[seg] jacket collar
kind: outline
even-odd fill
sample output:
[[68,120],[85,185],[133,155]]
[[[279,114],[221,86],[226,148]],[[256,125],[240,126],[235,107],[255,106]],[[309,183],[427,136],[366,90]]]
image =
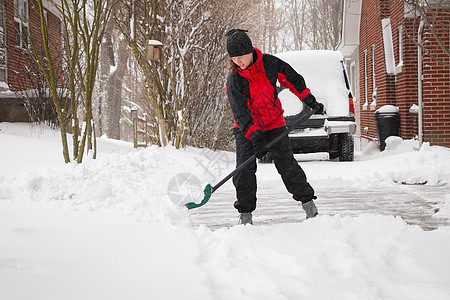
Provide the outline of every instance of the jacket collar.
[[256,61],[248,67],[246,69],[242,69],[238,67],[237,70],[238,73],[245,78],[250,79],[254,79],[254,75],[259,71],[265,72],[264,71],[262,60],[262,53],[258,48],[254,47],[254,52],[252,53],[256,53]]

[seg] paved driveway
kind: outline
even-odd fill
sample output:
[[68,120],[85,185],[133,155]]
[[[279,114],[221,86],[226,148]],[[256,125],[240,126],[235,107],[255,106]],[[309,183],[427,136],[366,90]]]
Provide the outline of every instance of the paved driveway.
[[[345,189],[321,191],[317,189],[318,198],[316,202],[320,215],[330,215],[339,214],[343,216],[355,216],[365,213],[376,213],[386,215],[400,216],[409,224],[419,225],[425,230],[432,230],[442,226],[450,226],[449,218],[435,216],[436,212],[444,205],[446,195],[450,194],[450,186],[404,185],[392,185],[392,186],[375,188]],[[279,189],[271,190],[260,189],[258,196],[258,206],[254,214],[254,224],[272,224],[301,221],[305,219],[305,214],[301,207],[291,197],[286,191],[283,185]],[[192,220],[195,225],[203,224],[212,229],[237,225],[239,213],[232,207],[235,197],[234,192],[217,190],[206,205],[189,211]]]

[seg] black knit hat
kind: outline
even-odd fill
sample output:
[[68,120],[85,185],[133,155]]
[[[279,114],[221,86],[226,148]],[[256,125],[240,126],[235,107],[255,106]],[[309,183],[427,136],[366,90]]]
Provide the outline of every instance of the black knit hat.
[[226,34],[227,38],[227,50],[230,57],[241,56],[253,52],[253,48],[252,43],[250,39],[246,33],[249,30],[236,29],[232,29]]

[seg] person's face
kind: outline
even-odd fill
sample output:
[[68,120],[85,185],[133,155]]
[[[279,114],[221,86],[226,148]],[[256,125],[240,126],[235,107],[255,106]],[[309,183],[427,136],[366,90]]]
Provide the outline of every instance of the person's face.
[[242,69],[246,69],[252,62],[253,58],[253,53],[249,53],[241,56],[231,57],[232,61],[238,66]]

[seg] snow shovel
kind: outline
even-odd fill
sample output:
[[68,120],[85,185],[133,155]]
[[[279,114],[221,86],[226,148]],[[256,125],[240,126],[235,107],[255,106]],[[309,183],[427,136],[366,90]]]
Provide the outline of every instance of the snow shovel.
[[[252,155],[252,156],[234,170],[214,186],[210,186],[212,185],[208,183],[204,189],[204,196],[203,200],[199,203],[191,202],[184,204],[189,210],[200,207],[206,204],[209,200],[212,194],[221,186],[242,169],[253,161],[256,157],[256,155]],[[305,112],[306,109],[294,116],[288,117],[286,118],[286,122],[288,126],[288,130],[279,136],[274,139],[266,145],[267,149],[271,147],[282,139],[290,133],[296,126],[310,118],[319,108],[313,109],[315,110],[309,109]]]

